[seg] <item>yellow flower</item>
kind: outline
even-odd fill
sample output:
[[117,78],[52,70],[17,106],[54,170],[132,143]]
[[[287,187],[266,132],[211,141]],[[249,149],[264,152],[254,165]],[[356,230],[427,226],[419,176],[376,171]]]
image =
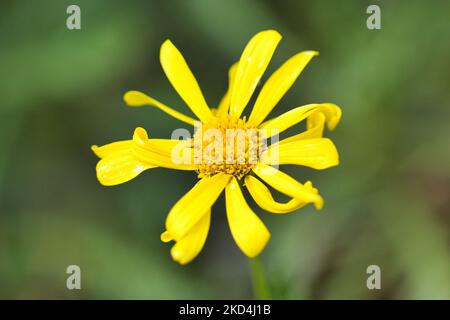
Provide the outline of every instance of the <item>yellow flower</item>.
[[[297,107],[275,118],[264,121],[312,58],[319,53],[314,51],[303,51],[291,57],[269,77],[261,89],[248,119],[242,116],[243,111],[251,98],[281,38],[280,34],[272,29],[258,33],[250,40],[237,63],[230,68],[228,90],[216,109],[209,108],[195,78],[182,55],[169,39],[161,45],[160,59],[164,72],[174,88],[200,121],[191,118],[138,91],[129,91],[124,96],[125,102],[131,107],[153,106],[174,117],[197,128],[193,138],[184,141],[165,139],[149,139],[146,131],[140,127],[136,129],[132,139],[111,143],[100,147],[92,146],[93,151],[101,159],[96,166],[98,180],[105,186],[121,184],[134,178],[145,170],[157,167],[196,171],[199,180],[171,209],[166,220],[166,231],[160,235],[163,242],[176,241],[171,250],[172,258],[181,264],[186,264],[196,257],[203,247],[209,230],[212,206],[221,193],[225,190],[227,216],[232,235],[239,248],[249,257],[255,257],[264,249],[270,237],[268,229],[248,205],[241,190],[241,185],[246,187],[255,201],[262,209],[279,214],[290,213],[312,202],[318,210],[323,207],[323,199],[309,181],[302,184],[273,166],[292,164],[322,169],[337,165],[339,161],[336,148],[332,141],[323,137],[324,125],[332,131],[341,119],[340,107],[330,103],[312,104]],[[204,136],[211,128],[226,135],[230,128],[240,131],[258,130],[266,134],[262,136],[245,136],[244,144],[232,145],[231,155],[211,150]],[[268,138],[295,125],[306,119],[306,131],[261,148]],[[268,186],[290,197],[289,201],[283,203],[275,201]],[[174,154],[181,157],[184,161],[174,161]],[[230,144],[228,137],[223,144],[227,148]],[[256,154],[256,161],[250,161],[252,155]]]

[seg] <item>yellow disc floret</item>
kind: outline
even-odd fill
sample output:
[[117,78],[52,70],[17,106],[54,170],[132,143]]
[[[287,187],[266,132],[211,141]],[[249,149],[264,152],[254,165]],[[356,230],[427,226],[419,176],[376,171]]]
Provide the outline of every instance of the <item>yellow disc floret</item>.
[[248,173],[255,166],[261,151],[261,141],[257,129],[251,126],[246,122],[246,118],[240,118],[227,114],[216,117],[213,117],[209,122],[199,127],[194,135],[194,156],[195,160],[198,165],[198,177],[212,176],[218,173],[223,172],[235,176],[240,179]]

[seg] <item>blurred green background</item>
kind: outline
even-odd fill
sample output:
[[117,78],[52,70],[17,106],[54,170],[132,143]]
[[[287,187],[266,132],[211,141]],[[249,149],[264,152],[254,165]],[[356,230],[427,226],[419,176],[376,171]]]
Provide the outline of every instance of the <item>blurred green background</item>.
[[[319,213],[311,205],[294,214],[279,216],[255,208],[273,235],[262,256],[274,298],[299,299],[450,299],[450,48],[449,1],[262,1],[214,0],[132,1],[3,1],[0,14],[0,298],[76,298],[175,299],[181,298],[228,299],[253,298],[247,259],[233,242],[225,219],[223,196],[213,208],[212,228],[204,249],[197,259],[187,266],[179,266],[170,259],[170,246],[159,240],[169,208],[195,183],[195,173],[156,169],[144,173],[133,181],[116,187],[101,187],[95,176],[96,159],[89,146],[130,138],[135,127],[144,126],[152,137],[168,137],[181,123],[152,108],[126,109],[121,97],[126,90],[139,89],[186,113],[190,112],[169,84],[159,64],[159,45],[169,37],[186,57],[210,105],[216,105],[227,87],[227,68],[238,59],[245,44],[255,32],[273,27],[284,36],[264,79],[287,58],[299,51],[313,49],[320,51],[271,116],[310,102],[335,102],[343,108],[343,119],[335,132],[325,134],[333,139],[340,150],[341,166],[321,172],[292,166],[282,168],[301,181],[312,180],[325,199],[325,208]],[[66,267],[72,263],[81,266],[83,290],[66,290]],[[81,7],[82,30],[66,30],[66,6],[76,3]],[[381,6],[382,30],[366,29],[366,7],[373,3]],[[373,263],[382,267],[382,290],[368,290],[366,268]]]

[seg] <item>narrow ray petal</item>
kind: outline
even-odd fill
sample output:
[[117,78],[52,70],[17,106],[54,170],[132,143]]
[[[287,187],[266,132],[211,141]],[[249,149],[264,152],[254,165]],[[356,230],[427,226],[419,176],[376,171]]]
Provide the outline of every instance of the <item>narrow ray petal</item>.
[[287,129],[304,120],[314,112],[319,111],[325,115],[326,119],[327,127],[329,130],[333,130],[339,122],[341,117],[341,109],[337,105],[328,103],[321,104],[311,104],[303,106],[297,107],[277,117],[265,122],[259,127],[268,131],[275,130],[280,133]]
[[[184,170],[195,170],[196,166],[192,165],[193,161],[192,149],[190,148],[192,144],[191,140],[184,141],[164,139],[149,139],[145,130],[141,128],[136,128],[134,140],[125,140],[115,142],[101,146],[94,145],[91,149],[101,159],[96,166],[97,176],[100,183],[106,186],[117,185],[128,181],[134,178],[145,170],[159,166],[167,167]],[[174,157],[173,151],[176,146],[181,152],[185,152],[191,162],[178,164],[171,164]],[[140,150],[146,148],[151,149],[146,153]],[[169,166],[166,162],[170,162]]]
[[156,167],[156,166],[146,161],[142,161],[134,156],[131,149],[132,141],[121,141],[112,143],[101,147],[93,146],[92,149],[101,159],[96,166],[97,177],[100,183],[105,186],[112,186],[124,183],[134,178],[144,171],[148,169]]
[[318,55],[318,51],[305,51],[295,55],[289,59],[278,69],[271,75],[264,85],[256,101],[253,109],[248,120],[252,125],[257,126],[262,122],[277,104],[293,84],[309,62],[314,56]]
[[264,249],[270,237],[270,234],[265,225],[251,209],[246,202],[236,179],[234,176],[226,188],[226,208],[228,221],[232,235],[239,248],[249,257],[256,257]]
[[194,76],[181,53],[179,51],[170,40],[166,40],[162,45],[160,51],[160,62],[167,77],[174,88],[198,118],[203,122],[208,122],[212,115],[210,110],[205,100],[197,81]]
[[101,146],[93,145],[91,148],[94,153],[101,159],[112,154],[125,153],[129,152],[131,149],[133,144],[132,140],[121,140],[123,141],[118,141]]
[[123,98],[126,104],[131,107],[153,106],[157,108],[175,118],[191,125],[196,125],[197,120],[183,114],[169,107],[155,99],[141,92],[132,90],[134,91],[129,91],[125,93]]
[[[211,209],[208,209],[202,216],[198,222],[187,232],[188,233],[175,243],[171,250],[171,254],[173,259],[183,265],[188,263],[194,259],[198,255],[202,249],[206,240],[209,231],[210,225],[211,213]],[[160,236],[164,243],[173,240],[171,236],[167,230]]]
[[228,79],[229,77],[228,84],[228,88],[225,94],[221,100],[217,109],[217,115],[224,115],[228,113],[230,103],[231,91],[235,77],[238,64],[239,63],[234,63],[230,68],[228,74]]
[[[194,162],[194,152],[192,148],[190,148],[191,141],[187,141],[164,139],[149,139],[145,129],[141,128],[136,128],[133,137],[133,145],[132,149],[135,156],[139,159],[161,167],[180,170],[196,170],[198,166]],[[173,152],[175,151],[180,151],[177,153]]]
[[323,201],[322,197],[318,194],[297,181],[293,178],[286,174],[270,166],[262,164],[258,164],[252,171],[269,185],[275,189],[291,197],[300,199],[304,201],[309,203],[311,202],[315,204],[316,209],[321,209],[323,206]]
[[307,129],[300,133],[279,141],[279,145],[287,143],[294,141],[305,139],[309,139],[322,138],[326,119],[325,115],[321,112],[317,111],[311,114],[307,119]]
[[[262,157],[264,159],[266,154],[269,160],[261,160],[263,163],[276,165],[287,164],[292,164],[310,167],[319,170],[338,165],[339,161],[339,158],[337,150],[333,142],[327,138],[320,138],[316,139],[303,139],[280,144],[271,145]],[[270,155],[275,152],[276,157]]]
[[220,173],[211,177],[207,177],[203,178],[187,193],[177,202],[171,210],[166,220],[166,229],[174,240],[180,240],[202,217],[205,213],[214,203],[224,189],[231,177],[223,173]]
[[236,76],[231,93],[230,110],[230,114],[239,117],[242,113],[253,93],[256,87],[268,65],[275,50],[278,44],[281,39],[281,35],[277,32],[273,30],[267,30],[258,33],[251,39],[245,48],[240,58],[238,67],[236,72]]
[[[309,203],[299,199],[293,198],[288,201],[284,203],[279,202],[275,201],[269,189],[260,181],[256,178],[248,174],[245,179],[245,184],[251,195],[257,204],[263,209],[271,213],[284,214],[292,212],[301,208]],[[308,181],[303,185],[311,191],[309,192],[317,193],[317,189],[313,188],[311,182]]]

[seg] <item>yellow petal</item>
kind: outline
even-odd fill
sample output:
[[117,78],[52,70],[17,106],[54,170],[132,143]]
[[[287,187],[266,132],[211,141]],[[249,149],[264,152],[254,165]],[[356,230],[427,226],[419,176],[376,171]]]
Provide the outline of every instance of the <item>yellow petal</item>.
[[177,111],[169,107],[155,99],[141,92],[132,90],[134,91],[129,91],[125,93],[123,98],[126,104],[131,107],[153,106],[157,108],[175,118],[191,125],[196,125],[196,120]]
[[119,141],[107,144],[99,147],[95,145],[91,147],[92,151],[100,158],[103,158],[111,154],[124,153],[130,152],[133,143],[132,140],[122,140],[124,141]]
[[105,186],[117,185],[128,181],[134,178],[144,171],[148,169],[156,167],[155,165],[142,161],[135,157],[130,149],[126,149],[120,148],[126,144],[124,142],[119,149],[115,149],[119,144],[113,145],[115,146],[108,145],[101,147],[93,146],[93,151],[103,158],[98,162],[96,167],[97,177],[100,183]]
[[224,96],[221,100],[217,109],[217,115],[224,115],[228,113],[229,106],[230,102],[231,91],[232,87],[235,77],[238,64],[239,63],[234,63],[230,69],[229,68],[228,77],[229,75],[228,87],[227,91]]
[[323,201],[322,197],[318,194],[297,181],[293,178],[286,174],[270,166],[262,164],[259,164],[253,168],[253,172],[257,175],[269,185],[275,189],[291,197],[300,199],[303,201],[310,203],[310,202],[314,203],[316,209],[321,209],[323,206]]
[[166,243],[172,241],[173,239],[171,235],[168,231],[164,231],[161,235],[160,237],[161,241]]
[[164,72],[174,88],[198,118],[203,122],[208,122],[212,115],[210,110],[205,100],[198,83],[182,55],[169,39],[162,44],[160,51],[160,61]]
[[226,188],[226,208],[228,221],[232,235],[239,248],[249,257],[256,257],[265,247],[270,237],[270,233],[269,232],[263,223],[253,211],[249,207],[245,200],[236,178],[234,176]]
[[[339,158],[337,150],[333,142],[327,138],[319,138],[317,139],[303,139],[281,144],[274,144],[269,147],[266,154],[268,155],[269,161],[264,161],[265,154],[262,155],[262,162],[268,164],[275,164],[279,165],[284,164],[292,164],[305,166],[320,170],[335,166],[339,164]],[[271,152],[275,152],[276,157],[271,157]]]
[[[192,141],[187,141],[164,139],[149,139],[145,129],[141,128],[136,128],[133,137],[133,152],[137,159],[165,168],[181,170],[196,170],[197,166],[194,162],[193,154],[194,150],[188,146]],[[181,145],[181,153],[188,153],[188,161],[184,162],[180,154],[175,157],[173,153],[174,148],[180,149]]]
[[[269,189],[260,181],[256,178],[248,174],[245,179],[245,184],[251,195],[257,204],[263,209],[269,212],[280,214],[284,214],[292,212],[301,208],[308,203],[300,199],[294,198],[290,199],[288,202],[282,203],[275,201]],[[314,193],[317,193],[317,190],[313,188],[311,182],[307,181],[304,186]]]
[[179,263],[183,265],[188,263],[191,261],[199,254],[203,247],[207,237],[209,231],[211,215],[211,210],[209,209],[203,215],[197,223],[191,228],[185,236],[178,241],[176,243],[172,248],[171,251],[172,258]]
[[238,67],[236,72],[236,76],[231,93],[230,114],[239,117],[250,99],[256,87],[268,65],[275,50],[278,44],[281,39],[281,35],[277,31],[271,30],[267,30],[258,33],[251,39],[245,48],[240,58]]
[[[99,147],[95,145],[92,148],[93,152],[101,159],[96,166],[97,176],[101,184],[108,186],[120,184],[128,181],[134,178],[142,172],[150,168],[153,168],[158,166],[182,170],[194,170],[198,167],[193,163],[193,149],[191,148],[192,142],[191,140],[184,141],[164,139],[149,139],[146,131],[142,128],[136,128],[133,140],[128,140],[115,142]],[[186,155],[187,161],[182,163],[174,162],[174,159],[179,160],[182,154]],[[181,154],[176,158],[177,154],[172,151],[178,150]]]
[[336,105],[328,103],[324,103],[322,104],[311,104],[303,106],[297,107],[279,116],[261,124],[260,128],[268,131],[273,130],[277,131],[280,133],[305,119],[309,116],[314,112],[319,111],[325,115],[328,129],[333,130],[339,122],[341,117],[341,109]]
[[249,118],[251,125],[257,126],[261,123],[277,104],[293,84],[305,67],[314,56],[318,55],[318,51],[305,51],[295,55],[289,59],[278,69],[273,73],[264,85],[256,101]]
[[207,177],[203,178],[187,193],[177,202],[171,210],[166,220],[166,229],[174,240],[178,241],[199,221],[202,216],[214,203],[227,184],[230,178],[231,177],[223,173],[219,173],[211,177]]
[[322,138],[326,119],[325,115],[321,112],[317,111],[311,114],[307,119],[307,130],[298,134],[292,136],[283,140],[279,141],[279,145],[299,140],[306,139]]

